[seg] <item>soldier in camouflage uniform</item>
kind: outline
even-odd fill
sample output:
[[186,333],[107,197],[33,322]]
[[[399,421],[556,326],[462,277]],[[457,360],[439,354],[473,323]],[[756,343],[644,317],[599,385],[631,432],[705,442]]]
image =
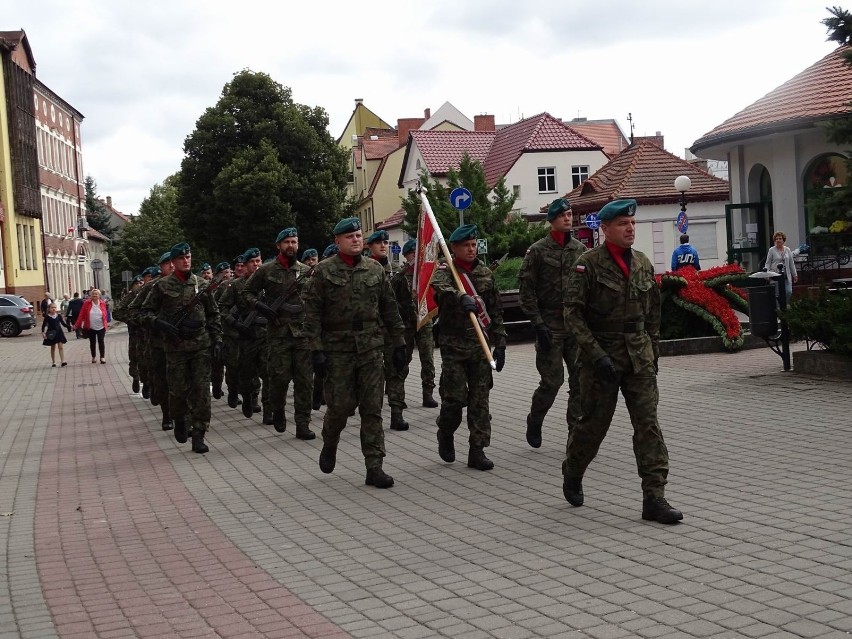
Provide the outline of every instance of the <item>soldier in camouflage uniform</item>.
[[[269,320],[267,331],[267,366],[270,400],[272,408],[272,424],[277,432],[282,433],[286,431],[286,418],[284,412],[287,390],[292,379],[294,390],[294,411],[296,426],[296,438],[311,441],[316,436],[310,429],[312,380],[311,358],[307,340],[304,336],[304,310],[300,299],[301,280],[311,270],[296,259],[296,252],[298,248],[298,230],[291,227],[281,231],[275,240],[279,252],[276,259],[260,267],[248,281],[242,292],[242,298],[247,306]],[[281,308],[274,308],[277,303]]]
[[539,386],[534,393],[527,421],[526,439],[532,448],[539,448],[542,442],[541,431],[543,421],[564,382],[563,360],[569,375],[569,411],[576,396],[575,384],[577,355],[576,341],[566,328],[563,310],[568,280],[575,261],[585,250],[585,246],[570,235],[573,211],[567,199],[559,198],[548,207],[547,220],[551,226],[550,234],[534,243],[527,251],[519,275],[519,300],[521,309],[529,319],[536,332],[536,367],[540,376]]
[[[394,287],[400,307],[400,312],[406,327],[406,343],[408,347],[408,364],[412,358],[415,344],[419,354],[421,369],[421,380],[423,395],[423,407],[435,408],[439,406],[433,396],[435,381],[433,323],[431,319],[427,320],[418,331],[416,327],[416,304],[413,288],[416,248],[416,240],[409,240],[403,245],[402,254],[407,261],[401,272],[408,291],[408,299],[412,302],[408,313],[414,313],[414,320],[406,319],[403,309],[404,304],[401,300],[403,282],[398,282]],[[407,367],[404,375],[408,374]]]
[[470,433],[468,466],[485,471],[493,468],[493,462],[485,456],[484,449],[490,445],[491,426],[489,411],[489,395],[493,382],[492,373],[471,323],[469,314],[481,311],[472,294],[479,296],[490,319],[490,325],[487,334],[494,348],[493,354],[497,372],[501,371],[505,363],[506,333],[504,328],[501,303],[491,270],[477,259],[477,227],[469,224],[458,227],[449,238],[455,266],[462,279],[468,278],[474,290],[458,290],[447,264],[442,262],[435,271],[431,284],[439,311],[438,316],[440,325],[439,344],[441,350],[442,368],[439,389],[441,401],[437,435],[439,455],[446,462],[455,462],[454,433],[461,424],[463,407],[467,406]]
[[404,330],[390,284],[381,266],[371,259],[362,259],[363,239],[358,218],[347,218],[339,222],[334,229],[335,240],[341,252],[322,262],[315,269],[305,296],[305,331],[309,341],[315,374],[325,377],[325,397],[328,405],[322,429],[323,446],[319,461],[321,472],[330,473],[334,470],[339,439],[348,417],[357,405],[361,416],[361,444],[367,470],[365,483],[379,488],[390,488],[394,480],[382,470],[382,461],[385,455],[384,434],[382,426],[384,328],[392,335],[394,347],[393,360],[398,371],[403,368],[405,357]]
[[312,248],[304,250],[300,261],[309,268],[314,266],[319,263],[319,258],[317,250]]
[[199,269],[198,274],[199,277],[209,282],[213,280],[214,274],[211,264],[204,262]]
[[[408,407],[405,401],[405,392],[404,381],[408,371],[407,365],[400,373],[395,369],[392,358],[394,349],[393,339],[389,332],[385,330],[384,361],[385,388],[391,410],[391,416],[390,429],[401,431],[408,430],[409,424],[403,417],[403,410]],[[374,232],[366,239],[365,243],[370,253],[369,257],[380,264],[383,268],[387,277],[391,280],[398,271],[394,266],[389,256],[389,236],[387,231],[379,230]]]
[[[130,304],[138,294],[144,282],[144,273],[134,277],[131,287],[116,305],[112,314],[114,319],[125,323],[128,328],[128,372],[132,379],[132,391],[137,394],[140,390],[139,356],[138,352],[140,343],[139,336],[139,326],[128,323],[128,317],[127,310]],[[148,273],[148,279],[150,282],[151,277]]]
[[597,213],[606,242],[579,257],[569,278],[565,306],[566,325],[576,339],[580,353],[577,384],[579,395],[577,403],[569,413],[569,433],[563,465],[563,492],[566,500],[574,506],[581,506],[584,501],[582,478],[586,469],[596,455],[610,425],[621,389],[633,426],[633,447],[643,492],[642,518],[672,525],[682,519],[682,514],[667,503],[664,494],[668,471],[668,454],[657,418],[658,391],[656,378],[659,353],[660,297],[653,266],[645,255],[631,248],[635,240],[635,199],[610,201]]
[[[324,393],[324,376],[314,373],[313,380],[312,406],[313,410],[318,410],[325,404]],[[336,244],[332,243],[324,249],[321,261],[331,258],[338,253],[338,248]],[[306,285],[305,295],[310,286],[311,280],[309,279]]]
[[175,440],[184,444],[191,435],[193,452],[203,454],[209,450],[203,439],[210,423],[211,405],[209,389],[212,357],[216,358],[221,354],[222,340],[219,312],[212,295],[208,294],[199,277],[191,273],[191,252],[188,244],[180,243],[171,248],[170,254],[174,270],[172,274],[157,281],[143,304],[141,321],[159,333],[168,347],[166,351],[169,388],[169,401],[175,424]]
[[[147,329],[138,322],[138,310],[134,313],[133,306],[139,296],[151,289],[148,285],[155,277],[159,277],[160,271],[159,266],[151,266],[143,270],[141,285],[130,299],[123,306],[121,312],[121,318],[129,327],[133,326],[135,330],[128,336],[131,343],[130,349],[134,352],[136,363],[136,369],[141,387],[141,392],[144,399],[150,399],[151,382],[150,359],[147,352],[148,344]],[[137,304],[141,307],[141,299]]]
[[[223,382],[225,378],[225,358],[224,353],[227,349],[225,347],[223,334],[223,356],[212,361],[211,381],[212,383],[212,395],[214,399],[220,399],[223,395]],[[217,282],[217,287],[212,293],[214,300],[218,302],[223,292],[227,289],[231,276],[230,264],[227,262],[221,262],[214,268],[214,281]]]
[[[219,288],[215,297],[220,313],[223,329],[223,342],[225,369],[225,380],[228,389],[227,401],[229,408],[236,408],[242,403],[239,397],[239,355],[240,333],[236,326],[236,310],[234,304],[236,296],[228,292],[235,282],[245,277],[245,258],[241,253],[232,262],[232,276],[225,286]],[[227,304],[229,298],[232,303]]]

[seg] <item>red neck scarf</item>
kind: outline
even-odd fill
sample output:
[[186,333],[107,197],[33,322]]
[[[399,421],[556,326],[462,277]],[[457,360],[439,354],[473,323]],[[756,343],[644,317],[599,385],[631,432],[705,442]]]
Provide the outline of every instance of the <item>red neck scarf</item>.
[[386,266],[388,263],[388,257],[371,254],[370,257],[375,261],[376,261],[383,266]]
[[560,246],[564,247],[566,239],[566,233],[561,231],[550,230],[550,235],[554,241],[556,241]]
[[454,264],[459,268],[466,273],[470,273],[473,269],[474,263],[473,261],[468,262],[459,258],[454,258]]
[[173,273],[181,282],[186,283],[189,277],[190,273],[188,272],[183,272],[176,270]]
[[277,260],[280,265],[286,269],[292,268],[292,263],[289,258],[282,253],[277,254]]
[[360,260],[360,256],[358,255],[351,256],[340,253],[338,255],[342,261],[350,267],[354,267]]
[[626,278],[629,278],[630,269],[625,257],[625,256],[630,249],[618,246],[609,242],[605,242],[605,245],[616,263],[619,267]]

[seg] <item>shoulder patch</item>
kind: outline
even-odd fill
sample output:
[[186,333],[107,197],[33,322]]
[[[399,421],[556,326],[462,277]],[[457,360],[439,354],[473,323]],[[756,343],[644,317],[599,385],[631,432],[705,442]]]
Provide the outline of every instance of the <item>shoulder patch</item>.
[[579,273],[585,273],[586,269],[585,265],[581,264],[577,264],[576,266],[575,264],[575,271]]

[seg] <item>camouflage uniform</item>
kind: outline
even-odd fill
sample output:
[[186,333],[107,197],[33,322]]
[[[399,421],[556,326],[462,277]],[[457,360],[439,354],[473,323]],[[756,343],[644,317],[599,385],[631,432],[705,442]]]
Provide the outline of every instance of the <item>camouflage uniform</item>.
[[[663,497],[668,471],[668,454],[657,418],[658,393],[655,366],[659,355],[660,297],[652,264],[642,252],[628,249],[624,259],[629,265],[629,278],[625,277],[604,243],[580,256],[568,281],[565,311],[565,324],[576,339],[580,353],[580,364],[577,384],[579,397],[574,410],[569,415],[569,430],[563,474],[566,479],[580,479],[596,455],[609,427],[616,407],[619,389],[623,394],[634,430],[633,447],[645,499]],[[593,364],[607,355],[618,372],[618,380],[610,383],[601,378]]]
[[239,390],[239,376],[238,378],[240,334],[237,328],[234,314],[234,305],[226,305],[227,298],[234,299],[228,292],[234,285],[237,278],[233,278],[218,288],[214,295],[217,305],[220,310],[220,315],[223,331],[223,349],[224,377],[228,392],[228,401],[232,408],[237,406]]
[[[489,395],[493,382],[491,366],[486,359],[467,313],[461,308],[460,299],[464,292],[458,291],[448,266],[442,262],[435,271],[431,284],[439,310],[438,315],[441,328],[439,335],[439,346],[441,350],[442,370],[439,385],[441,400],[440,414],[437,419],[438,430],[451,437],[461,424],[463,407],[467,406],[470,433],[469,440],[471,448],[487,448],[490,443],[491,427],[489,411]],[[491,270],[476,259],[468,275],[477,293],[482,299],[491,320],[488,336],[493,347],[505,349],[506,335],[503,323],[502,306]]]
[[[185,423],[195,442],[196,435],[203,436],[209,428],[211,405],[209,388],[211,369],[211,345],[222,340],[219,311],[212,295],[204,294],[190,312],[180,337],[165,336],[161,339],[166,346],[165,352],[169,376],[169,400],[172,416],[176,423]],[[144,323],[154,331],[157,318],[172,324],[198,292],[204,290],[204,280],[191,273],[184,282],[176,273],[157,280],[143,304],[141,316]]]
[[352,268],[344,262],[338,254],[323,261],[316,267],[305,296],[305,331],[312,352],[325,352],[328,359],[325,383],[325,397],[327,404],[322,433],[324,447],[336,448],[348,416],[358,405],[361,418],[361,444],[367,470],[380,469],[385,455],[384,436],[382,425],[384,327],[390,333],[394,346],[404,346],[403,326],[389,282],[381,266],[372,259],[360,258]]
[[[388,404],[391,409],[392,417],[391,427],[398,420],[404,424],[404,429],[409,426],[402,418],[402,411],[408,407],[405,401],[405,379],[408,373],[408,366],[401,372],[397,371],[393,364],[392,358],[395,344],[392,336],[388,330],[384,330],[384,347],[383,352],[385,389],[388,399]],[[388,258],[385,262],[371,258],[382,266],[389,281],[393,279],[399,271]],[[395,298],[399,304],[399,298],[394,290]]]
[[[278,429],[283,433],[285,423],[284,412],[287,390],[292,379],[294,390],[294,411],[297,433],[300,438],[307,438],[310,432],[312,381],[311,358],[307,340],[304,336],[304,310],[294,315],[281,310],[278,314],[278,320],[269,324],[267,328],[267,370],[269,385],[269,397],[272,410],[272,419]],[[249,279],[241,294],[246,307],[253,309],[262,296],[267,306],[290,291],[287,303],[302,306],[298,288],[292,291],[294,283],[308,272],[309,268],[296,260],[291,266],[286,267],[277,259],[259,267]]]
[[[433,325],[431,319],[427,321],[421,329],[417,331],[417,310],[413,292],[413,280],[414,270],[412,265],[407,265],[392,278],[392,285],[400,310],[400,314],[406,329],[405,334],[407,353],[407,363],[412,361],[415,344],[418,350],[421,364],[421,380],[424,397],[432,395],[435,385],[434,379],[435,375],[433,350],[434,346],[432,330]],[[403,384],[409,372],[408,364],[400,376]]]
[[125,323],[128,328],[128,370],[129,374],[133,380],[134,388],[134,392],[138,392],[138,385],[141,380],[139,367],[140,351],[142,344],[140,337],[141,328],[137,322],[131,322],[129,315],[129,306],[138,295],[142,288],[142,284],[129,290],[116,305],[113,314],[114,319]]
[[163,278],[155,278],[140,289],[140,293],[128,308],[129,319],[143,326],[144,336],[144,345],[140,362],[147,377],[147,383],[150,388],[150,400],[152,405],[161,407],[164,429],[167,421],[172,419],[169,402],[169,394],[165,348],[162,338],[159,334],[151,330],[142,318],[144,303],[150,295],[155,285]]
[[564,246],[550,235],[538,240],[528,249],[519,274],[519,299],[520,307],[535,328],[544,325],[553,333],[549,350],[543,346],[540,339],[536,341],[536,367],[540,376],[540,382],[533,395],[528,421],[540,433],[541,425],[564,382],[563,360],[569,372],[569,410],[576,391],[577,345],[571,333],[566,329],[563,305],[566,300],[569,279],[574,263],[585,251],[584,245],[566,233]]

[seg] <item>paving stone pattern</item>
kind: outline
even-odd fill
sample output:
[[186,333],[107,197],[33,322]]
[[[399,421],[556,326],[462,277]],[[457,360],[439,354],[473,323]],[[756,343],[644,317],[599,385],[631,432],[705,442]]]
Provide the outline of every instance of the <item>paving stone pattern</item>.
[[[387,492],[365,486],[356,417],[343,434],[335,474],[322,475],[315,464],[322,443],[296,440],[288,403],[288,431],[282,435],[215,400],[209,454],[200,457],[159,429],[159,410],[130,392],[126,370],[126,337],[118,331],[108,336],[110,365],[90,365],[83,342],[69,342],[73,365],[50,370],[45,350],[27,336],[0,341],[0,371],[15,384],[3,388],[3,415],[21,416],[0,426],[2,511],[17,514],[0,520],[9,571],[0,594],[0,618],[13,617],[16,630],[7,636],[118,636],[581,637],[847,637],[852,630],[852,546],[850,542],[852,405],[848,383],[781,372],[781,359],[767,349],[662,359],[660,416],[672,460],[668,498],[686,514],[684,522],[671,528],[643,521],[628,416],[621,402],[610,432],[585,479],[586,505],[575,510],[562,499],[560,470],[566,436],[564,392],[545,421],[542,449],[527,447],[523,423],[537,379],[531,343],[509,345],[506,369],[495,376],[491,473],[465,468],[466,430],[456,434],[457,463],[441,463],[435,448],[435,409],[413,407],[420,394],[416,356],[408,386],[410,432],[387,431],[386,469],[397,481]],[[18,553],[35,535],[35,561]],[[314,415],[314,431],[320,428],[321,412]]]

